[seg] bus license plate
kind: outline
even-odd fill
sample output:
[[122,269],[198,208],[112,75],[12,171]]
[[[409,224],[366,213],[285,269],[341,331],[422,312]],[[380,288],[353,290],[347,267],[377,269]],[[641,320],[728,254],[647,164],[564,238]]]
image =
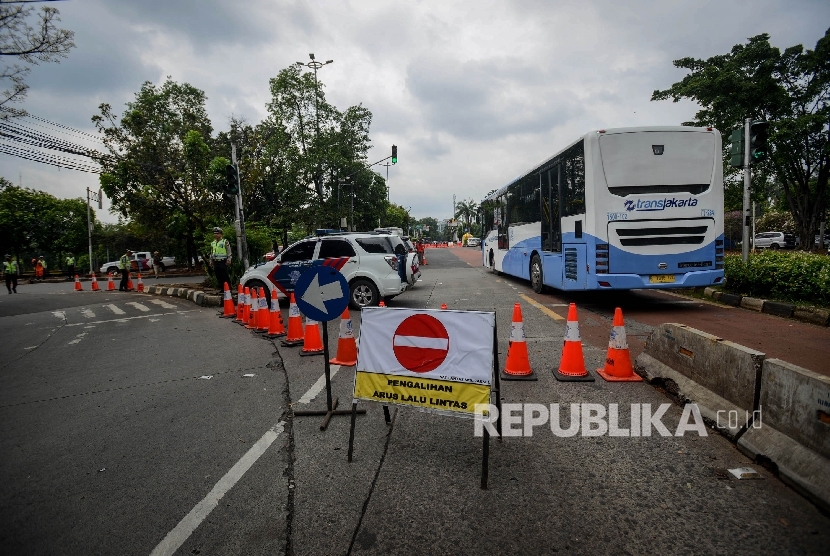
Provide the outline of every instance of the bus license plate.
[[675,283],[675,275],[671,274],[665,275],[650,275],[649,279],[650,283]]

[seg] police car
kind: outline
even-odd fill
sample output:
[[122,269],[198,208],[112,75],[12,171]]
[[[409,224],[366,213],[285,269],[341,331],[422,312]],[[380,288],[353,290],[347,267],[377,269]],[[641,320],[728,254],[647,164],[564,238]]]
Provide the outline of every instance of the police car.
[[382,298],[390,299],[404,292],[409,285],[409,280],[415,281],[420,274],[415,263],[414,268],[408,268],[409,257],[400,237],[389,234],[366,232],[362,233],[339,233],[304,239],[291,245],[272,260],[250,267],[239,281],[245,287],[264,288],[270,305],[270,291],[272,286],[287,296],[293,291],[299,277],[312,266],[331,266],[342,273],[350,287],[350,305],[354,310],[367,306],[376,306]]

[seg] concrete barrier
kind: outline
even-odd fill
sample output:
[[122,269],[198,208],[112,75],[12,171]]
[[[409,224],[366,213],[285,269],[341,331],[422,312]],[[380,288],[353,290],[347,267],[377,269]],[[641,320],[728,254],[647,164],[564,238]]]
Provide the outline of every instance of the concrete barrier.
[[740,301],[740,306],[744,308],[760,312],[763,310],[764,305],[764,301],[763,299],[748,297],[743,297]]
[[681,324],[669,323],[660,325],[653,330],[646,343],[644,350],[635,361],[636,372],[648,380],[670,380],[676,384],[678,392],[672,392],[681,398],[697,404],[704,419],[718,427],[719,431],[734,441],[746,427],[758,402],[761,369],[765,354]]
[[762,312],[782,317],[789,318],[792,316],[795,309],[795,305],[786,303],[770,301],[766,300],[763,305]]
[[828,326],[830,323],[830,310],[815,308],[806,308],[802,307],[800,308],[796,308],[793,315],[796,319],[822,326]]
[[771,461],[777,466],[780,477],[826,511],[830,513],[830,378],[777,359],[770,359],[763,362],[760,396],[760,416],[738,441],[739,449],[753,459],[762,457]]

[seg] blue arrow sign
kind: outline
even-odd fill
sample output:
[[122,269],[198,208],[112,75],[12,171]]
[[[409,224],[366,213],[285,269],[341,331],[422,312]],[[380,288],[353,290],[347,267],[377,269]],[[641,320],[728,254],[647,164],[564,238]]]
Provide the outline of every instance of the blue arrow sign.
[[322,266],[315,266],[302,274],[295,284],[295,301],[301,312],[310,318],[319,322],[326,322],[339,317],[348,304],[349,298],[349,286],[341,273],[332,267]]

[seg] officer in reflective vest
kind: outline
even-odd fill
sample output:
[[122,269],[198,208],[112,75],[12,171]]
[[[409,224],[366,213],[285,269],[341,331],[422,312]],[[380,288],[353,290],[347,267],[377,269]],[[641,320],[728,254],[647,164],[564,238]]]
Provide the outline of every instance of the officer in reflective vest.
[[224,288],[224,284],[227,282],[230,288],[231,283],[228,271],[228,266],[231,260],[231,251],[229,242],[222,237],[223,233],[221,227],[214,227],[213,232],[214,236],[214,240],[211,244],[211,259],[210,263],[214,271],[220,290]]
[[11,255],[6,254],[4,262],[4,275],[6,284],[9,294],[16,293],[18,269],[18,265],[16,260],[12,259]]
[[129,274],[131,267],[131,262],[132,250],[127,249],[124,255],[122,255],[119,261],[119,270],[121,274],[121,279],[119,287],[119,291],[129,291],[127,288],[128,284]]
[[74,256],[70,255],[66,259],[67,274],[71,279],[75,273],[75,261]]

